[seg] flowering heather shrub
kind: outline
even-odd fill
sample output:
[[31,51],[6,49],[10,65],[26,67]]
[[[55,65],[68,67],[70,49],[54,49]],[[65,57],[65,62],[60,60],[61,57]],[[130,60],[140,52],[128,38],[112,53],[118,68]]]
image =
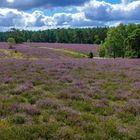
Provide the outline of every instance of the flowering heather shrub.
[[69,107],[64,107],[64,106],[60,108],[59,111],[62,111],[68,113],[68,114],[73,116],[74,115],[80,116],[81,114],[81,112],[73,109]]
[[109,106],[109,101],[106,99],[102,99],[95,105],[98,107],[105,108]]
[[74,79],[69,75],[64,75],[62,78],[63,81],[67,83],[72,83]]
[[4,77],[6,78],[4,80],[6,84],[14,82],[12,77],[6,76],[8,77]]
[[42,99],[38,100],[36,104],[38,107],[45,108],[50,108],[48,107],[55,109],[61,108],[61,105],[54,100],[52,99]]
[[129,131],[129,129],[121,126],[117,127],[118,132],[123,133],[128,133]]
[[12,104],[10,108],[11,110],[12,111],[16,113],[20,111],[21,109],[20,104],[16,103]]
[[33,83],[31,82],[27,82],[18,86],[14,89],[12,91],[13,94],[18,94],[31,89],[33,88]]
[[134,85],[134,90],[140,93],[140,82],[138,81],[139,82],[134,82],[133,87]]
[[92,89],[92,86],[90,92],[87,93],[87,95],[91,98],[98,99],[105,98],[105,91],[104,91],[101,89],[97,87],[98,88],[94,88],[94,86]]
[[65,91],[65,93],[63,92],[60,93],[56,96],[61,99],[64,99],[67,100],[65,99],[70,100],[68,99],[75,100],[81,100],[90,102],[91,100],[91,98],[89,96],[80,94],[78,93],[70,93],[72,94],[68,93],[68,91]]
[[16,48],[17,51],[25,55],[23,56],[26,58],[30,58],[33,60],[42,59],[50,59],[54,58],[52,59],[56,58],[54,59],[60,58],[58,59],[63,58],[67,58],[68,56],[61,52],[54,51],[50,49],[40,48],[30,47],[27,45],[21,44],[23,45],[18,45]]
[[8,49],[9,48],[8,43],[2,42],[4,43],[0,42],[0,49]]
[[119,93],[115,95],[115,99],[118,100],[125,100],[129,99],[130,94],[128,93]]
[[[140,96],[139,92],[140,72],[140,59],[94,59],[82,58],[76,59],[71,56],[68,56],[62,52],[57,52],[52,49],[38,48],[32,48],[25,44],[21,45],[17,45],[15,49],[23,55],[19,58],[0,58],[0,139],[5,140],[15,139],[19,140],[24,139],[22,140],[52,139],[86,139],[111,139],[115,140],[120,139],[139,139],[140,130],[139,127],[139,117],[140,113],[139,102]],[[83,47],[76,45],[78,48],[71,48],[76,50],[84,49],[80,52],[88,53],[84,50],[89,48]],[[0,49],[3,50],[7,49],[7,44],[4,43],[0,44]],[[52,44],[52,46],[61,48],[61,44]],[[64,44],[63,43],[62,48],[66,48],[71,47]]]
[[76,125],[80,125],[81,121],[81,114],[83,114],[79,111],[71,108],[72,107],[65,107],[67,106],[60,108],[56,111],[57,115],[56,119],[58,120],[56,121],[61,121],[67,123],[65,124],[76,126]]
[[40,113],[39,109],[35,106],[28,104],[21,104],[20,107],[21,110],[26,112],[27,114],[32,115],[39,115]]
[[130,99],[127,104],[126,106],[126,110],[132,113],[137,116],[140,116],[140,99]]

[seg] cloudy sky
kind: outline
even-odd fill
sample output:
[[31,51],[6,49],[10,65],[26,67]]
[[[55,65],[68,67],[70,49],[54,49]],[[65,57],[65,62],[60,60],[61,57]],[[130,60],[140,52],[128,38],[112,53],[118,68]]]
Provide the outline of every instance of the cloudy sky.
[[0,30],[6,30],[12,27],[26,29],[32,29],[34,30],[51,28],[66,27],[64,28],[70,27],[74,28],[76,27],[109,26],[115,26],[119,24],[120,23],[140,23],[140,0],[0,0]]

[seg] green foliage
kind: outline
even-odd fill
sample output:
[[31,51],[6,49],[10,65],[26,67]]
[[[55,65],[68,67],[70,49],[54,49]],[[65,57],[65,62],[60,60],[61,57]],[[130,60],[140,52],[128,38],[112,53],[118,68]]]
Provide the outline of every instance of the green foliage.
[[9,45],[9,47],[11,50],[16,43],[14,38],[10,37],[10,39],[9,37],[7,41]]
[[107,39],[106,37],[105,41],[103,45],[102,44],[99,50],[99,56],[102,57],[106,56],[107,57],[112,57],[117,58],[115,57],[120,57],[124,58],[125,57],[136,58],[140,58],[140,45],[139,47],[140,41],[140,30],[139,25],[132,25],[134,24],[126,25],[121,24],[117,27],[110,28],[107,34]]
[[122,29],[121,27],[116,27],[118,28],[111,28],[108,33],[107,36],[106,40],[105,41],[104,46],[105,46],[107,51],[107,55],[115,58],[118,57],[123,57],[124,55],[124,44],[123,42],[125,37],[123,36]]
[[76,109],[82,111],[90,112],[92,109],[91,105],[88,103],[81,101],[73,101],[72,106]]
[[59,48],[61,49],[57,49],[53,48],[52,50],[59,51],[74,57],[75,58],[83,58],[88,56],[83,53],[78,52],[70,50]]
[[94,56],[94,55],[91,51],[88,55],[89,58],[93,58]]
[[54,134],[55,137],[55,133],[58,128],[58,127],[57,123],[54,124],[52,123],[47,125],[27,125],[21,126],[23,125],[15,126],[7,128],[0,129],[0,139],[5,140],[27,140],[44,139],[52,139]]
[[100,44],[100,40],[104,40],[106,37],[108,28],[104,27],[104,28],[99,27],[101,28],[92,28],[74,29],[70,29],[72,28],[66,29],[52,29],[40,31],[31,31],[21,30],[23,31],[13,28],[9,31],[5,32],[0,32],[0,42],[4,42],[7,41],[8,37],[16,38],[15,39],[16,43],[31,42],[43,42],[56,43],[54,42],[63,43],[74,43],[91,44]]
[[14,116],[9,120],[13,123],[18,124],[24,124],[25,122],[25,116],[21,115],[16,115]]
[[127,50],[125,53],[125,57],[132,58],[136,58],[137,56],[135,51],[131,50]]
[[135,58],[140,58],[140,28],[136,29],[135,29],[128,37],[126,41],[127,49],[128,53],[127,51],[126,56],[137,57]]
[[94,115],[89,113],[85,113],[82,115],[82,119],[86,121],[97,122],[98,122],[99,118],[96,118],[98,117]]
[[105,57],[106,53],[106,49],[104,45],[101,45],[100,49],[99,47],[99,56],[101,57]]
[[133,114],[129,112],[119,112],[117,117],[121,119],[123,122],[128,123],[132,123],[130,122],[135,121],[135,117],[134,114]]
[[73,140],[74,138],[74,131],[71,127],[65,126],[61,128],[57,131],[57,138],[58,138],[62,140]]
[[95,35],[94,38],[94,43],[96,44],[100,44],[101,42],[99,36],[100,35]]
[[20,43],[19,44],[24,42],[24,38],[21,36],[17,37],[16,38],[16,43]]
[[14,38],[16,43],[18,44],[19,43],[23,43],[25,40],[24,36],[23,36],[21,31],[17,29],[13,28],[9,31],[11,32],[8,32],[8,35],[13,38]]

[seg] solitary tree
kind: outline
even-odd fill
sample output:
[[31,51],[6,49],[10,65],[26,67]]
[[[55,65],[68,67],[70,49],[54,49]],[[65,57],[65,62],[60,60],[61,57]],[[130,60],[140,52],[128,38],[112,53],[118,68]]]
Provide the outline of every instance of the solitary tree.
[[10,37],[10,39],[9,37],[7,41],[9,45],[9,49],[13,49],[13,47],[16,43],[14,38]]

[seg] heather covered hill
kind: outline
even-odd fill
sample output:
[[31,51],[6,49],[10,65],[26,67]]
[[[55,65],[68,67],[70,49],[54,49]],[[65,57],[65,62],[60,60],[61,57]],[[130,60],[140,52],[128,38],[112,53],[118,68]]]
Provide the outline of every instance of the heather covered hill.
[[0,43],[0,139],[5,140],[44,140],[48,139],[52,140],[57,139],[73,140],[104,139],[132,139],[136,140],[140,138],[140,59],[123,59],[119,58],[115,59],[96,59],[98,58],[89,59],[84,51],[86,47],[91,48],[95,46],[56,44],[41,44],[32,43],[13,46],[13,49],[9,49],[7,43]]
[[140,140],[140,0],[22,0],[0,0],[0,140]]

